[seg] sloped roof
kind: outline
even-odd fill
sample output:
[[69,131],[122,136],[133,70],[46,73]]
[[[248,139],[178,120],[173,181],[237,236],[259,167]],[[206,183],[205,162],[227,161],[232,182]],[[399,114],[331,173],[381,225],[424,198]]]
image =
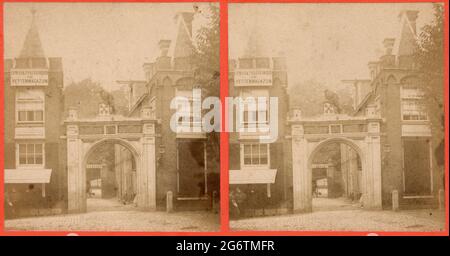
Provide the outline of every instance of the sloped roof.
[[30,28],[29,29],[22,47],[22,49],[19,55],[19,58],[44,58],[45,56],[38,30],[35,19],[35,15],[33,12],[33,16]]
[[409,10],[405,10],[400,12],[399,16],[400,20],[400,25],[397,37],[394,44],[394,50],[393,54],[397,56],[413,55],[417,43],[416,26],[415,22],[418,15],[418,11]]
[[173,58],[187,57],[191,56],[193,52],[192,25],[192,21],[194,13],[187,12],[178,13],[175,17],[177,28],[176,33],[173,37],[173,39],[169,49],[169,55]]

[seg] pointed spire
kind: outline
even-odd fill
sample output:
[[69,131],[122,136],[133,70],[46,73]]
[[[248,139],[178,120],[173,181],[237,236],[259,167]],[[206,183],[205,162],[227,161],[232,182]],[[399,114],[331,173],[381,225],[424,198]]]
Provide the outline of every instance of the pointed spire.
[[416,26],[416,22],[418,15],[418,11],[412,10],[402,10],[399,15],[400,23],[400,27],[399,34],[395,42],[394,50],[394,54],[398,56],[405,56],[412,55],[414,51],[415,47],[417,43]]
[[169,53],[173,58],[180,58],[187,57],[191,56],[193,51],[192,32],[192,24],[194,13],[192,12],[182,12],[175,15],[175,19],[177,27],[176,33],[172,44],[171,45],[171,49]]
[[264,46],[264,41],[265,41],[260,31],[262,30],[258,27],[258,16],[256,15],[253,25],[248,33],[248,37],[247,44],[245,47],[244,52],[244,56],[242,57],[266,57],[270,55],[266,48]]
[[249,34],[247,44],[245,49],[244,50],[244,57],[261,57],[268,54],[263,47],[262,43],[263,39],[256,25],[258,23],[256,23],[254,27],[251,30]]
[[33,9],[31,9],[32,19],[31,25],[26,36],[22,49],[20,53],[19,58],[44,58],[45,56],[41,42],[37,26],[36,25],[36,11],[33,7]]

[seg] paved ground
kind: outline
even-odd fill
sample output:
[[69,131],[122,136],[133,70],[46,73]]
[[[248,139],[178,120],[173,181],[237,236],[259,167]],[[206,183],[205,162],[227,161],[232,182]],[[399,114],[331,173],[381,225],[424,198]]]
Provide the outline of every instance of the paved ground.
[[313,202],[313,213],[308,213],[243,219],[230,222],[230,228],[234,230],[285,230],[334,231],[405,231],[409,232],[416,231],[439,231],[444,230],[445,224],[445,212],[437,210],[412,210],[395,212],[386,210],[382,211],[370,211],[361,209],[358,204],[353,204],[340,199],[315,198]]
[[160,212],[145,212],[136,210],[133,205],[122,205],[114,199],[110,200],[96,199],[88,199],[88,212],[81,214],[72,214],[53,216],[16,219],[4,221],[6,230],[26,230],[77,231],[183,231],[217,231],[220,229],[219,220],[219,215],[204,211],[176,212],[172,213]]

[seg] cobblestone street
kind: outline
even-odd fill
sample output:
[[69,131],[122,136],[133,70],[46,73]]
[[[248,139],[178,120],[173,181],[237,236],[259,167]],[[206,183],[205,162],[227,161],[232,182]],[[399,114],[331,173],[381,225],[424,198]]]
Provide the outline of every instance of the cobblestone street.
[[193,232],[204,231],[218,231],[220,227],[219,224],[219,215],[204,211],[196,211],[167,213],[162,211],[148,212],[138,211],[131,205],[123,205],[114,200],[88,199],[88,212],[81,214],[71,214],[55,216],[24,218],[5,221],[5,229],[10,230],[19,230],[74,231],[182,231],[180,232],[189,231]]
[[445,224],[445,211],[433,210],[413,210],[393,212],[388,210],[378,211],[371,211],[362,209],[356,204],[347,203],[340,199],[334,199],[318,198],[314,200],[312,213],[296,214],[253,218],[236,220],[229,223],[232,230],[281,230],[330,231],[404,231],[408,232],[419,231],[439,231],[444,230]]

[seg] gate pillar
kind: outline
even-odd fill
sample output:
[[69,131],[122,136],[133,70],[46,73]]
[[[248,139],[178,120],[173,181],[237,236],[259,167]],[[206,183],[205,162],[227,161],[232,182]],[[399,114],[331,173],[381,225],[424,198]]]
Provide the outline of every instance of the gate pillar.
[[142,146],[141,159],[141,167],[137,177],[138,185],[138,207],[149,210],[156,210],[156,172],[155,129],[155,123],[152,121],[153,117],[147,108],[144,108],[143,111],[142,116],[144,120],[143,131],[143,136],[141,139]]
[[294,212],[312,212],[312,174],[308,171],[307,160],[308,155],[307,148],[307,142],[304,136],[304,132],[303,125],[292,125],[292,155],[293,163],[292,161],[293,175],[293,208]]
[[86,189],[85,178],[81,170],[82,159],[81,158],[82,151],[81,142],[78,136],[78,125],[67,125],[66,131],[67,137],[67,168],[68,166],[67,175],[68,197],[68,212],[73,213],[86,212]]
[[381,178],[381,157],[380,134],[380,124],[378,120],[372,120],[368,122],[368,134],[365,140],[366,144],[365,160],[365,164],[366,170],[364,180],[365,184],[365,188],[363,201],[364,203],[364,207],[368,209],[382,209],[382,195],[381,191],[382,187]]

